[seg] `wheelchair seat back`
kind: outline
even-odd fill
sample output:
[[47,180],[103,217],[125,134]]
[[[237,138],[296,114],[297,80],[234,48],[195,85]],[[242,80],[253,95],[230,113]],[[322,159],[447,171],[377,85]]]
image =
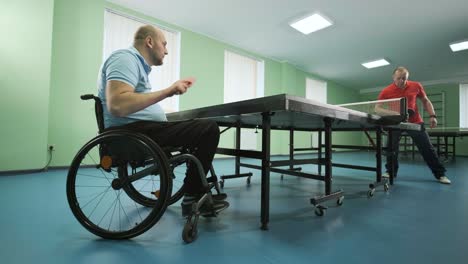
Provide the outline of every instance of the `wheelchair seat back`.
[[[112,167],[118,166],[122,164],[128,163],[135,167],[143,166],[150,155],[144,147],[140,144],[135,144],[134,139],[132,140],[124,137],[120,137],[111,141],[106,144],[101,144],[100,149],[100,155],[101,159],[105,156],[111,158],[112,162]],[[94,99],[95,107],[95,114],[99,135],[105,131],[104,122],[103,109],[102,102],[100,98],[91,94],[81,95],[81,100],[87,100]]]

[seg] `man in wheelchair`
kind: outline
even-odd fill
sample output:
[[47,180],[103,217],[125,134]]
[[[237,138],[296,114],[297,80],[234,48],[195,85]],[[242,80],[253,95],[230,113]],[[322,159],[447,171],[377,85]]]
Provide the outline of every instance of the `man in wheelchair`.
[[[168,122],[165,113],[158,103],[168,97],[184,94],[193,84],[195,80],[191,78],[180,79],[167,88],[152,92],[148,76],[154,66],[162,65],[164,57],[168,54],[166,47],[167,42],[162,31],[150,25],[146,25],[139,28],[135,34],[133,46],[128,48],[115,51],[106,59],[100,70],[98,80],[98,95],[102,102],[105,130],[124,129],[144,134],[149,137],[162,147],[182,147],[189,150],[201,162],[205,175],[200,175],[197,167],[190,161],[184,181],[184,197],[182,203],[182,215],[187,216],[191,213],[193,205],[207,192],[201,177],[205,177],[210,169],[219,140],[220,134],[218,126],[215,121],[205,120],[192,120],[177,122]],[[212,206],[200,206],[201,215],[221,211],[229,206],[225,194],[212,195],[213,201]]]

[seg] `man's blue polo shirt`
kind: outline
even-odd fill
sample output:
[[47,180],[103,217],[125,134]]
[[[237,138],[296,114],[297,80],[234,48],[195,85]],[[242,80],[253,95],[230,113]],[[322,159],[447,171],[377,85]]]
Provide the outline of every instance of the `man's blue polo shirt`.
[[106,104],[106,95],[105,91],[107,81],[111,80],[115,80],[124,82],[135,88],[135,93],[147,93],[151,92],[151,85],[148,76],[151,71],[151,67],[134,47],[129,47],[131,48],[114,51],[103,64],[99,73],[98,80],[98,97],[102,100],[104,119],[104,126],[106,127],[120,126],[141,120],[154,121],[167,121],[166,115],[159,104],[154,104],[142,110],[124,117],[113,116],[108,110]]

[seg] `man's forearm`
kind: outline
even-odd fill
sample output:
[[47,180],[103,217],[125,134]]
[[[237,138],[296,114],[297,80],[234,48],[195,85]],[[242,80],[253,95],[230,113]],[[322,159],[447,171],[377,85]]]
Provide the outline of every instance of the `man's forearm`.
[[128,91],[113,95],[108,97],[108,101],[107,106],[109,111],[112,115],[122,117],[136,112],[146,108],[149,106],[159,102],[168,97],[168,93],[167,88],[163,90],[157,91],[149,93],[136,93]]
[[433,106],[430,100],[428,100],[424,103],[424,107],[427,113],[431,116],[435,116],[436,114],[434,110]]

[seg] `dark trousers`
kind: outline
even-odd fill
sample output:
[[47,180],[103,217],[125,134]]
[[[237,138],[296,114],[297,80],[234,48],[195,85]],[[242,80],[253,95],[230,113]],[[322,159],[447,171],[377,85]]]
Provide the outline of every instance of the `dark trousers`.
[[[422,126],[421,131],[405,131],[410,136],[417,147],[424,160],[431,170],[433,174],[437,179],[445,175],[446,170],[440,161],[436,152],[436,151],[430,141],[429,136],[425,128],[423,123]],[[391,132],[392,134],[392,145],[395,155],[394,171],[394,175],[397,175],[399,165],[398,164],[399,141],[400,141],[402,131],[395,130]],[[390,170],[390,164],[391,155],[387,154],[387,158],[386,169],[388,173]],[[389,143],[391,142],[387,142],[387,147]]]
[[[115,127],[115,129],[122,128],[145,134],[155,141],[160,147],[183,147],[191,150],[192,154],[200,160],[206,176],[210,168],[219,142],[220,135],[219,128],[216,122],[209,120],[187,120],[189,121],[170,122],[139,121],[119,127]],[[190,162],[188,168],[184,182],[184,186],[186,194],[195,195],[204,193],[200,175],[195,165]]]

